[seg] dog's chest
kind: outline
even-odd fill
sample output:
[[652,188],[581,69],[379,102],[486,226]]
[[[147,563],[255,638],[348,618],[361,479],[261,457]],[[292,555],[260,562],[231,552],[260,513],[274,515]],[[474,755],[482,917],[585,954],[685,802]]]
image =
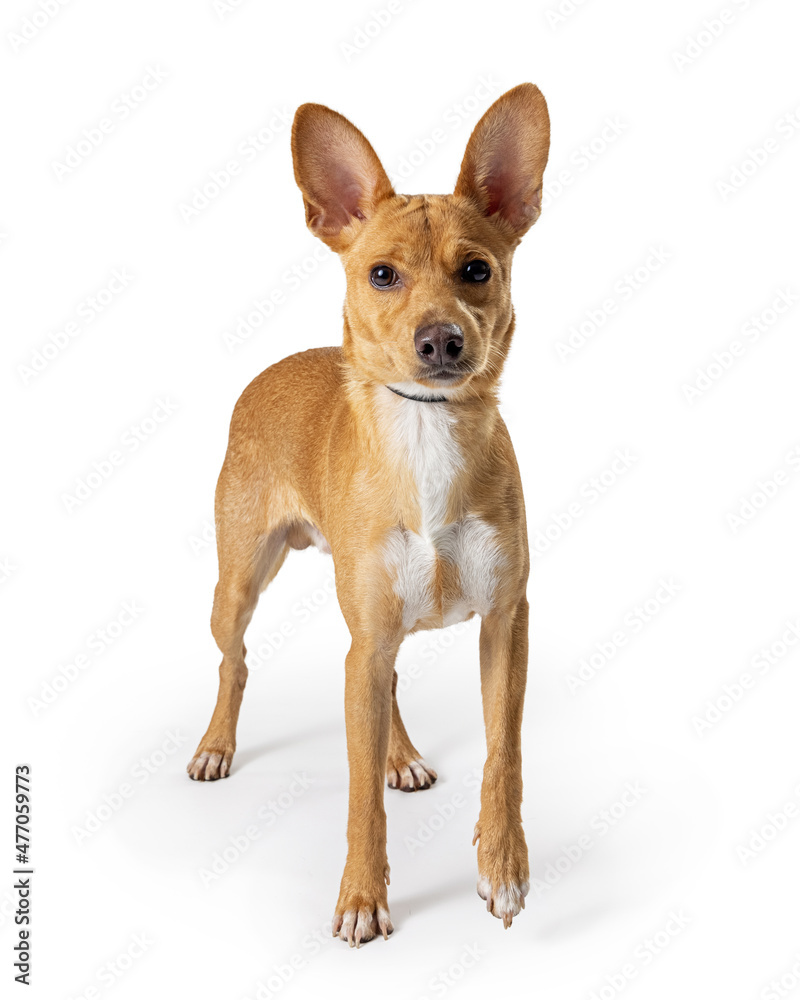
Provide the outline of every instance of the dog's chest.
[[395,454],[410,472],[415,492],[413,500],[415,531],[399,523],[389,531],[384,552],[385,562],[393,580],[393,591],[401,599],[404,630],[441,627],[465,620],[474,613],[485,615],[492,608],[497,575],[502,560],[495,528],[473,513],[448,521],[448,514],[465,462],[455,431],[455,421],[449,410],[436,404],[407,401],[395,407],[390,423]]

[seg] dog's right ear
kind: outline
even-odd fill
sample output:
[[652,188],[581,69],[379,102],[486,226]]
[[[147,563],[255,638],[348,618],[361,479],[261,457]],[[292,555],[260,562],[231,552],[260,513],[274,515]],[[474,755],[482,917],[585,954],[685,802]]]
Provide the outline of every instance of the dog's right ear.
[[364,221],[370,218],[380,202],[394,195],[392,186],[376,154],[362,133],[343,116],[320,104],[304,104],[298,108],[293,123],[291,139],[295,179],[303,195],[307,224],[310,230],[337,253],[348,248],[357,236]]

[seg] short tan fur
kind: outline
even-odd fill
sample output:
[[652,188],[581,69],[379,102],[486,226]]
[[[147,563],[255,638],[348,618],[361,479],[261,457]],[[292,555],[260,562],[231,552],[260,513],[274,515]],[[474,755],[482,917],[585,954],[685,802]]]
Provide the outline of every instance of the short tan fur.
[[333,554],[337,596],[353,642],[346,659],[345,710],[350,778],[347,856],[332,931],[353,945],[390,932],[384,784],[409,791],[431,787],[437,775],[409,739],[397,706],[395,660],[404,635],[481,615],[480,668],[487,748],[476,837],[480,894],[506,927],[523,906],[529,879],[527,849],[521,823],[521,727],[527,665],[528,557],[524,504],[515,454],[497,407],[497,387],[515,326],[509,285],[513,251],[541,211],[542,179],[550,145],[547,105],[538,87],[522,83],[490,106],[471,135],[453,195],[397,195],[367,139],[346,119],[323,105],[305,104],[296,112],[291,139],[295,171],[310,230],[341,256],[347,279],[343,345],[295,354],[268,368],[247,387],[235,407],[215,507],[219,568],[212,618],[212,633],[223,655],[218,699],[212,720],[187,770],[192,778],[206,781],[229,775],[236,744],[236,727],[247,676],[244,637],[260,593],[273,580],[289,551],[313,544]]

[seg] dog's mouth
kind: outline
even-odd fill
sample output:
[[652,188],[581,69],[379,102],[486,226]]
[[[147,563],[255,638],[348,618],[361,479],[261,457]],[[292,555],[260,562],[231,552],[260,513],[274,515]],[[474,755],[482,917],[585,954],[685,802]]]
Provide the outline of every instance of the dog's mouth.
[[462,379],[469,373],[469,369],[462,365],[454,364],[447,364],[435,366],[427,366],[423,369],[419,370],[416,377],[416,381],[422,382],[429,381],[439,384],[444,384],[456,381]]

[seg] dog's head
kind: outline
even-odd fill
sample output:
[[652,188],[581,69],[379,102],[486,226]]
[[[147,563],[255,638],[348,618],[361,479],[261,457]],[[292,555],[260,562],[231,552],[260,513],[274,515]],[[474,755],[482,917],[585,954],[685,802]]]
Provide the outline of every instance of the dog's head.
[[344,117],[322,105],[306,104],[298,109],[293,123],[292,147],[296,180],[303,194],[308,227],[343,260],[347,280],[344,351],[356,377],[418,395],[433,394],[455,397],[491,391],[505,361],[514,324],[509,281],[514,248],[541,213],[542,178],[549,151],[549,119],[545,98],[534,84],[522,84],[505,93],[484,114],[470,137],[453,195],[397,196],[375,152],[360,131]]

